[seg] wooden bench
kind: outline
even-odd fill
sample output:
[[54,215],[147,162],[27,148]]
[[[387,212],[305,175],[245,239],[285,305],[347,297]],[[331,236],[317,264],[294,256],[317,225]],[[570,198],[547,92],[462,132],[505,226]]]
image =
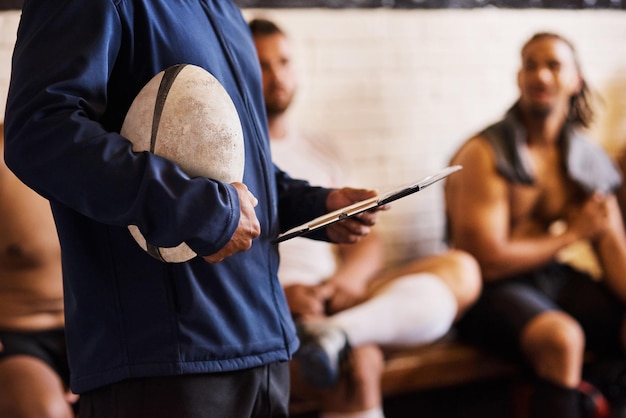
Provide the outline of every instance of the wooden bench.
[[[514,378],[519,372],[518,367],[512,363],[489,354],[484,351],[457,340],[451,333],[440,341],[424,347],[402,350],[388,353],[384,372],[382,378],[382,391],[385,398],[409,393],[443,388],[491,379],[508,378]],[[318,409],[315,401],[303,399],[292,399],[290,410],[293,416],[312,412]]]
[[482,380],[505,377],[514,377],[518,372],[518,368],[515,364],[487,353],[484,351],[452,338],[447,338],[434,344],[424,347],[405,350],[396,352],[388,356],[384,373],[382,377],[382,390],[384,396],[398,395],[408,392],[447,387]]

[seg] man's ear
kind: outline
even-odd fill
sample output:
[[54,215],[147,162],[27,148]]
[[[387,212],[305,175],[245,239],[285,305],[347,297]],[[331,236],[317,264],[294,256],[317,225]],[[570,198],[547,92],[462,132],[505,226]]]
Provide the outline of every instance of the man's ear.
[[578,72],[577,71],[575,78],[575,83],[573,87],[573,92],[571,93],[575,95],[580,93],[583,87],[584,81],[582,75]]

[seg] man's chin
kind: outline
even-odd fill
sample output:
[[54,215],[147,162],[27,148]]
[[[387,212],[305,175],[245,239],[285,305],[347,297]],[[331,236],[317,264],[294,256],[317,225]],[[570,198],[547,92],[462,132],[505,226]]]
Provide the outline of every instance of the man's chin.
[[553,109],[552,105],[541,103],[532,103],[525,106],[526,113],[531,117],[537,119],[544,119],[548,117],[552,113]]
[[268,117],[272,117],[279,116],[284,113],[285,113],[289,105],[266,104],[266,109]]

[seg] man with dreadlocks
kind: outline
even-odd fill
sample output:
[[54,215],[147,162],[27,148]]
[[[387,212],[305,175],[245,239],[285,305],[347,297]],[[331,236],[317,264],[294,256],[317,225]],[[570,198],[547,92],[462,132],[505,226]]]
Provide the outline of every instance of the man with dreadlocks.
[[[592,351],[596,358],[623,357],[623,343],[626,339],[622,322],[626,300],[626,238],[614,191],[622,181],[618,170],[603,150],[585,137],[582,131],[592,119],[588,87],[584,79],[572,44],[558,34],[538,33],[526,42],[521,51],[521,67],[518,73],[519,98],[501,121],[490,126],[463,144],[452,158],[452,163],[463,165],[463,173],[448,180],[445,192],[450,242],[455,247],[472,253],[482,267],[484,292],[459,325],[462,335],[501,353],[518,357],[536,380],[528,406],[529,417],[585,418],[583,388],[590,386],[582,380],[585,351]],[[580,240],[588,243],[600,267],[600,278],[564,263],[560,257],[564,248]]]

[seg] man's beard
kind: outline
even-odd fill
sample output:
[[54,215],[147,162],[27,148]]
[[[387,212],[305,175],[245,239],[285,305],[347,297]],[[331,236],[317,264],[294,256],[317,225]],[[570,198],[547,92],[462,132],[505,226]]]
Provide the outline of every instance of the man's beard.
[[284,106],[280,106],[271,104],[266,104],[266,108],[267,116],[271,118],[272,117],[274,117],[282,115],[287,110],[288,106],[288,105]]
[[266,101],[266,110],[268,117],[273,117],[281,115],[286,112],[290,105],[292,100],[292,96],[287,100],[274,100]]

